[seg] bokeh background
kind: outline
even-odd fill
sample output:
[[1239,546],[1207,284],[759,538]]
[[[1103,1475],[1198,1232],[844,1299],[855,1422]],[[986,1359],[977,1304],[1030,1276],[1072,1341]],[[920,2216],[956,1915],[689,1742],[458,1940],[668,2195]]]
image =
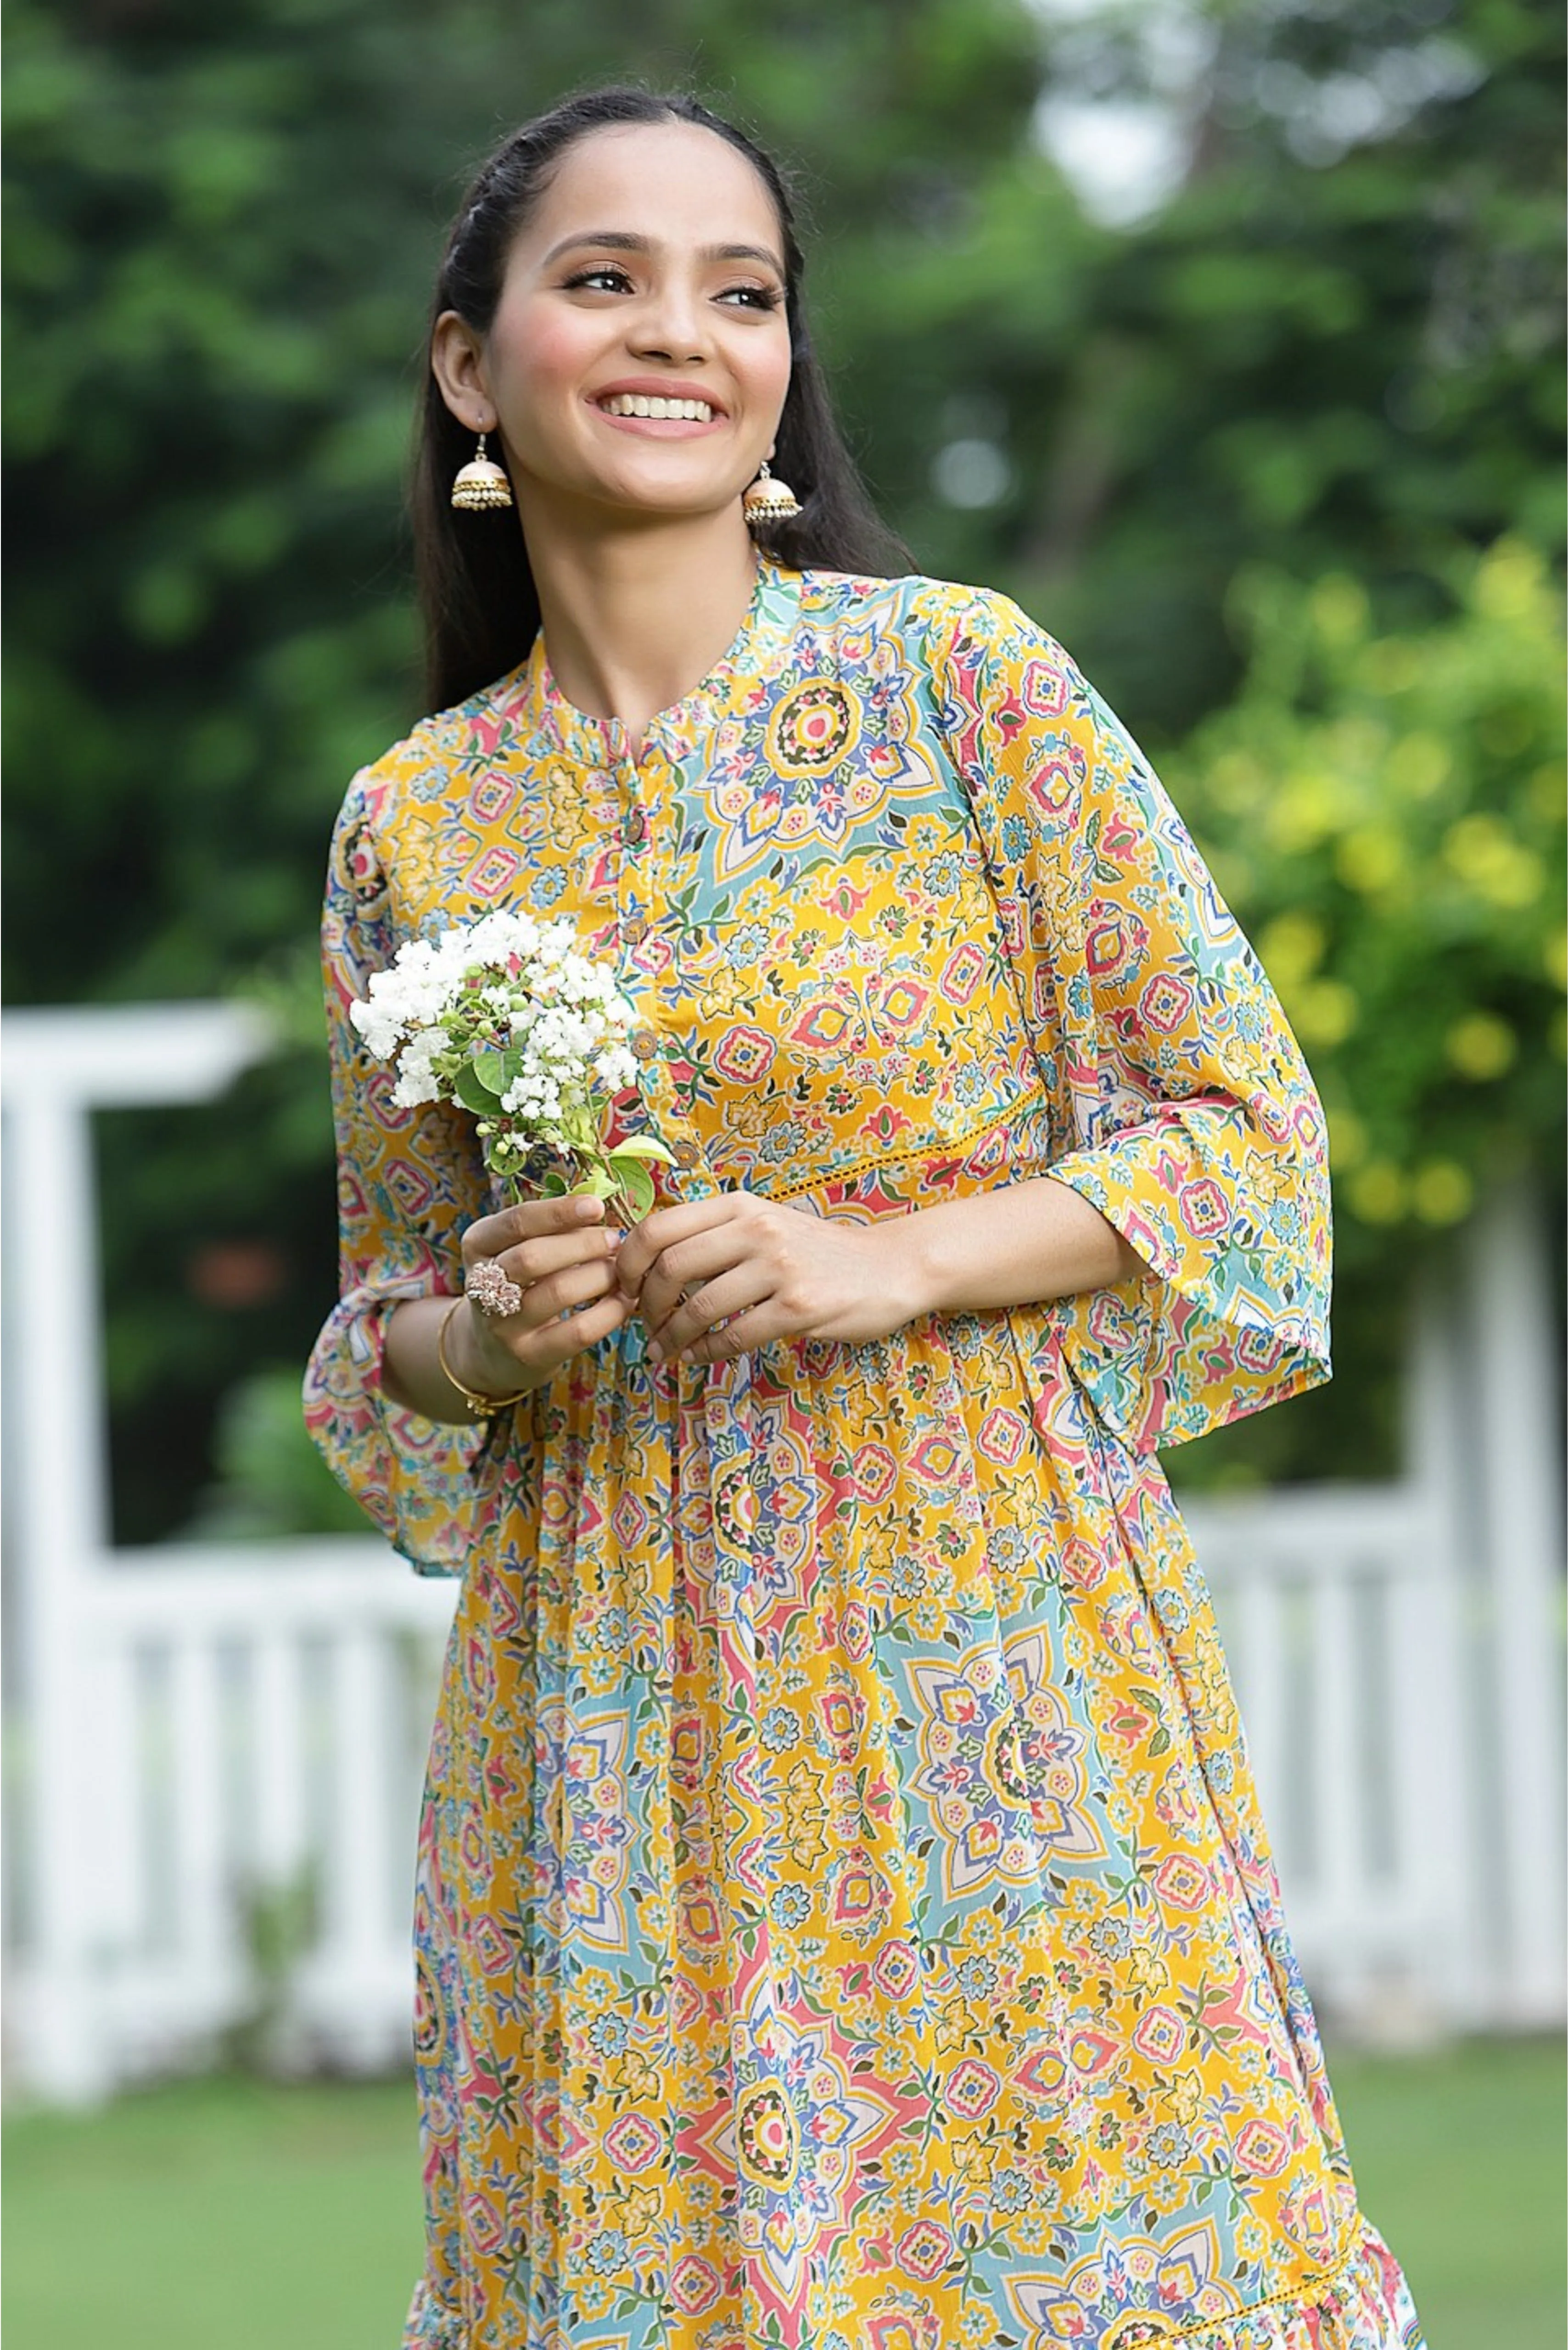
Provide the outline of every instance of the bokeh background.
[[[1001,586],[1063,639],[1155,759],[1276,982],[1328,1105],[1337,1207],[1336,1379],[1329,1388],[1170,1456],[1172,1481],[1199,1498],[1401,1477],[1417,1318],[1500,1198],[1527,1201],[1532,1274],[1554,1324],[1561,1284],[1563,1070],[1563,21],[1543,0],[10,0],[5,87],[9,606],[5,984],[10,1008],[245,998],[271,1023],[272,1046],[214,1105],[122,1107],[96,1118],[111,1534],[117,1545],[287,1540],[358,1527],[298,1430],[299,1368],[335,1290],[334,1196],[314,938],[327,832],[348,776],[420,712],[402,494],[429,286],[447,219],[474,164],[504,129],[578,83],[621,75],[698,88],[792,162],[805,192],[816,328],[870,483],[927,572]],[[282,2088],[241,2033],[212,2079],[138,2093],[88,2118],[12,2106],[10,2313],[19,2350],[99,2339],[110,2308],[119,2345],[390,2341],[417,2255],[417,2179],[407,2083]],[[1370,2208],[1407,2255],[1436,2350],[1560,2343],[1561,2053],[1551,2037],[1344,2056],[1337,2075]],[[13,1689],[13,1788],[27,1782],[27,1691]]]

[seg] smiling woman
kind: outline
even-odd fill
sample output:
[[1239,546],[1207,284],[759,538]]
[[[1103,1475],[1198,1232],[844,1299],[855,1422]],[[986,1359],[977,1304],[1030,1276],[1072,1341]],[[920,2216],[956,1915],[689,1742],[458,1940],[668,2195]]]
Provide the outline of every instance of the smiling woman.
[[[433,712],[353,781],[335,837],[324,926],[341,1182],[343,1296],[312,1357],[307,1415],[336,1471],[416,1565],[462,1576],[421,1811],[415,1924],[428,2255],[404,2338],[416,2350],[931,2350],[1071,2341],[1098,2350],[1416,2350],[1420,2334],[1399,2269],[1358,2207],[1204,1585],[1154,1453],[1327,1376],[1328,1230],[1324,1124],[1311,1080],[1265,979],[1142,754],[1056,643],[998,594],[908,575],[857,487],[809,347],[786,194],[769,160],[694,101],[609,90],[524,127],[487,164],[453,231],[435,300],[420,503]],[[570,921],[637,1010],[611,1131],[659,1144],[650,1211],[619,1235],[597,1198],[496,1196],[473,1124],[444,1101],[410,1107],[361,1045],[351,1010],[404,948],[495,909]],[[481,433],[497,436],[504,504],[453,514],[452,485]]]
[[[542,534],[503,525],[475,530],[454,524],[448,494],[483,419],[499,420],[511,481],[548,497],[554,458],[574,454],[557,492],[618,502],[618,481],[641,509],[645,498],[672,515],[683,493],[735,521],[737,493],[769,456],[801,500],[799,518],[772,530],[770,543],[784,559],[878,575],[909,569],[907,553],[872,509],[839,432],[805,318],[802,256],[784,182],[774,162],[737,130],[691,99],[605,90],[577,97],[513,135],[486,163],[455,223],[437,282],[414,504],[432,708],[448,707],[524,658],[542,620],[533,567]],[[618,452],[628,470],[603,480],[594,461],[611,452],[588,436],[615,423],[616,394],[653,400],[686,396],[711,408],[700,453],[662,475],[630,448]],[[566,410],[576,408],[578,439],[562,445]]]

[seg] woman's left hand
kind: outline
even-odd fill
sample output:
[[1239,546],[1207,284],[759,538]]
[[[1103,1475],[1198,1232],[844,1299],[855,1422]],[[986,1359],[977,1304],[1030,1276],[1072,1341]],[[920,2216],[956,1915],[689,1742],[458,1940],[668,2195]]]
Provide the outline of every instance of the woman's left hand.
[[806,1336],[857,1343],[888,1335],[921,1311],[902,1216],[866,1224],[826,1218],[739,1190],[653,1211],[626,1236],[618,1252],[618,1282],[641,1313],[656,1359],[724,1360],[783,1336]]

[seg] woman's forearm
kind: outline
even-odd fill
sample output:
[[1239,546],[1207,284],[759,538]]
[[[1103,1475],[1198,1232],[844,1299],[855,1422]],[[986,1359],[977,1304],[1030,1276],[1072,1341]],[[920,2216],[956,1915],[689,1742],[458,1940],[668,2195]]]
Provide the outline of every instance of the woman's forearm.
[[[1105,1217],[1071,1188],[1044,1177],[931,1206],[865,1227],[888,1265],[886,1297],[901,1321],[930,1313],[962,1313],[1028,1304],[1110,1285],[1149,1269]],[[446,1295],[409,1300],[396,1306],[388,1323],[380,1384],[389,1402],[434,1419],[466,1424],[471,1417],[462,1394],[441,1368],[437,1339],[453,1301]],[[509,1395],[535,1382],[466,1303],[454,1312],[447,1330],[446,1353],[452,1370],[468,1387],[486,1395]]]
[[1100,1212],[1068,1186],[1043,1176],[961,1199],[940,1202],[877,1227],[900,1251],[918,1313],[962,1313],[1030,1304],[1110,1285],[1150,1271],[1147,1263]]

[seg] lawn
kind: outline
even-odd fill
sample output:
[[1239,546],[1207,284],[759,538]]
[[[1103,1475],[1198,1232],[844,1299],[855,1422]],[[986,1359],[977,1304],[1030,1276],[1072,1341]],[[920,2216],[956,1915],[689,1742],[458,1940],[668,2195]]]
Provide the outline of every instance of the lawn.
[[[4,2315],[8,2350],[394,2350],[421,2249],[412,2092],[403,2085],[286,2087],[216,2078],[142,2092],[88,2119],[37,2114],[5,2125]],[[1340,2052],[1331,2067],[1365,2208],[1406,2263],[1433,2350],[1564,2350],[1564,2057],[1557,2041],[1474,2042],[1422,2058],[1374,2058]]]

